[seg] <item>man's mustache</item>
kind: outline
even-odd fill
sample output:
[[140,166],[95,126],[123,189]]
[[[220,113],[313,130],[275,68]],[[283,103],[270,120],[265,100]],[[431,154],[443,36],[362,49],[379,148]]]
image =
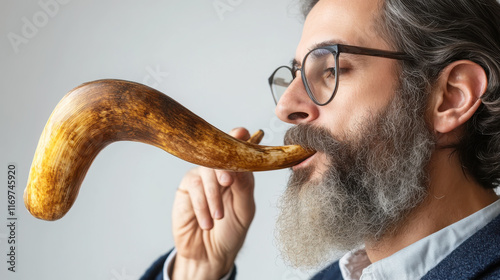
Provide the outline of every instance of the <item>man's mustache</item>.
[[300,145],[307,149],[311,149],[318,152],[329,153],[338,149],[339,146],[342,145],[340,141],[336,139],[327,129],[321,127],[317,127],[309,124],[299,124],[295,126],[288,129],[284,137],[284,145]]

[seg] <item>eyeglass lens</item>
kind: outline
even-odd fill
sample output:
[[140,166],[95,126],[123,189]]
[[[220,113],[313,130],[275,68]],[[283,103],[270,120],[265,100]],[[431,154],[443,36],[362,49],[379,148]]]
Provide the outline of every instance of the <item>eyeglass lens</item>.
[[290,68],[286,66],[280,66],[274,73],[271,86],[272,91],[276,104],[278,103],[281,97],[291,83],[293,79],[292,73]]
[[328,102],[335,90],[336,84],[336,60],[334,54],[329,50],[320,48],[314,50],[308,54],[304,61],[303,70],[305,75],[306,81],[311,93],[318,103],[323,104]]
[[[310,89],[310,93],[317,103],[323,104],[329,101],[335,90],[336,84],[336,59],[334,54],[328,49],[319,48],[314,50],[307,55],[302,66],[302,71],[304,71],[305,81]],[[277,103],[293,80],[292,72],[290,68],[286,66],[280,66],[274,73],[271,84],[272,92],[276,103]]]

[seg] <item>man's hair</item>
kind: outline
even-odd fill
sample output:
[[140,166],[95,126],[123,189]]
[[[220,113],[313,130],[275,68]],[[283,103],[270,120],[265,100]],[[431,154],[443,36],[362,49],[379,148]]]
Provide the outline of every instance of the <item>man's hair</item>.
[[[500,4],[495,0],[428,0],[424,1],[406,0],[384,0],[382,5],[380,14],[376,20],[376,30],[396,50],[408,53],[414,60],[401,62],[401,77],[407,85],[411,81],[414,87],[422,87],[422,94],[427,94],[435,83],[443,69],[454,61],[463,60],[473,61],[483,68],[488,78],[488,86],[481,98],[482,103],[468,122],[464,125],[463,134],[453,148],[458,155],[463,169],[485,188],[496,188],[500,183]],[[301,8],[306,16],[318,0],[304,0]],[[417,110],[423,115],[426,104],[415,104]]]

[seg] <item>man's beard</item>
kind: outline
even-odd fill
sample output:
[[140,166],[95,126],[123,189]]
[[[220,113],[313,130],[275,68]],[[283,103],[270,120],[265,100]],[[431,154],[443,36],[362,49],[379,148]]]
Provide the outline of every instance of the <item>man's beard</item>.
[[426,195],[428,181],[426,167],[431,155],[435,141],[426,124],[423,116],[418,114],[411,102],[402,100],[400,91],[395,96],[382,112],[366,121],[357,128],[356,136],[346,135],[340,140],[334,139],[328,130],[308,125],[299,125],[290,129],[285,136],[285,144],[299,144],[325,154],[328,159],[326,172],[318,179],[311,179],[314,168],[304,168],[294,171],[289,180],[287,189],[279,202],[280,213],[278,217],[276,234],[283,257],[294,267],[307,268],[316,268],[324,265],[341,252],[357,248],[367,241],[375,241],[399,229],[399,225],[409,212],[422,202]]

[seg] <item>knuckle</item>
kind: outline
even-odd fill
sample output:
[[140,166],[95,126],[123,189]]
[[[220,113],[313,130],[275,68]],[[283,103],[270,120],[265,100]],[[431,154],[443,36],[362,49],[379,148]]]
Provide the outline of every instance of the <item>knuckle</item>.
[[193,198],[193,203],[192,203],[193,208],[196,213],[203,213],[207,211],[207,207],[206,203],[204,199],[200,197],[196,197],[198,198]]
[[203,186],[203,181],[201,177],[199,176],[193,176],[189,178],[188,178],[187,182],[188,186],[195,187]]
[[193,170],[191,170],[182,178],[181,182],[181,186],[185,186],[187,188],[194,185],[195,186],[200,185],[202,182],[200,175],[196,172],[193,172]]
[[206,193],[207,197],[214,198],[218,197],[220,193],[220,191],[218,187],[219,186],[211,186],[213,187],[209,187],[206,189]]

